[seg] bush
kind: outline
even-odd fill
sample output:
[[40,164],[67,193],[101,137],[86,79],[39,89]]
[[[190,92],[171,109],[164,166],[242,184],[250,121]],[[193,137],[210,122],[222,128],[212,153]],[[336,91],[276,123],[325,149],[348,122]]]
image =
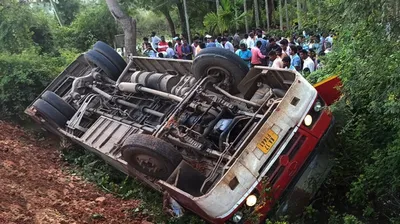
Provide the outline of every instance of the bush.
[[23,113],[25,108],[40,94],[53,78],[61,72],[63,68],[69,61],[61,57],[55,58],[43,55],[39,55],[35,52],[24,52],[21,54],[0,53],[0,117],[3,119],[14,119],[18,120],[25,119]]

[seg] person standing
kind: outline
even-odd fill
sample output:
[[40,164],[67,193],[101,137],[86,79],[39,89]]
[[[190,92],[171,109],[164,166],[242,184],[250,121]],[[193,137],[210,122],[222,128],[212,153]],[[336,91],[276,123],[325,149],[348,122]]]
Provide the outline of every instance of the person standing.
[[257,66],[258,65],[262,65],[261,59],[264,59],[266,56],[261,53],[260,48],[262,44],[261,41],[257,41],[255,47],[251,48],[251,56],[252,54],[251,61],[251,67]]
[[297,46],[293,45],[290,45],[290,52],[291,60],[291,64],[296,70],[297,71],[301,71],[302,66],[301,65],[301,60],[297,53]]
[[282,49],[282,58],[283,58],[290,55],[290,48],[288,47],[289,43],[287,39],[282,39],[280,42],[280,46]]
[[308,52],[307,50],[303,49],[300,53],[300,57],[303,61],[303,66],[302,70],[305,71],[313,72],[315,69],[315,65],[313,60],[309,57]]
[[165,40],[165,37],[163,36],[161,36],[161,39],[159,43],[158,42],[158,47],[157,51],[160,52],[166,52],[167,47],[168,49],[168,44]]
[[216,43],[215,43],[213,38],[210,36],[206,37],[207,39],[207,41],[206,48],[215,47],[216,47]]
[[224,46],[222,44],[222,37],[220,36],[218,36],[215,43],[217,48],[224,48]]
[[255,47],[254,37],[254,33],[251,32],[248,37],[247,40],[247,46],[249,49],[253,49],[251,48]]
[[240,44],[241,38],[240,40],[239,30],[237,30],[233,37],[233,42],[231,43],[235,46]]
[[182,42],[180,38],[177,38],[176,41],[176,43],[174,47],[175,54],[175,58],[180,59],[184,58],[183,57],[182,50]]
[[157,57],[157,54],[155,50],[153,49],[151,44],[149,43],[146,44],[147,49],[142,53],[148,57],[154,58]]
[[157,35],[156,37],[156,32],[153,31],[151,34],[151,44],[154,50],[155,48],[156,52],[158,49],[158,45],[161,40]]
[[181,48],[182,50],[182,59],[187,60],[192,60],[192,56],[193,52],[192,47],[188,44],[186,39],[183,39],[183,43]]
[[234,52],[234,48],[232,44],[232,43],[229,42],[226,38],[222,38],[222,43],[225,49],[230,50],[232,52]]
[[192,48],[193,56],[196,57],[197,53],[197,49],[199,48],[200,50],[199,44],[199,40],[197,39],[195,40],[194,41],[191,46],[192,46]]
[[247,64],[250,69],[250,63],[252,55],[250,50],[245,46],[247,45],[243,43],[241,44],[240,45],[240,49],[239,49],[235,52],[237,56],[238,55],[242,60],[244,60]]
[[244,36],[242,40],[240,41],[239,45],[243,43],[247,46],[245,47],[249,47],[247,45],[247,40],[249,36],[247,35],[249,34],[244,34]]
[[148,37],[144,37],[143,39],[142,48],[142,52],[145,52],[147,49],[147,43],[149,43],[149,38]]
[[285,56],[285,58],[284,56],[282,60],[283,66],[283,68],[296,71],[295,67],[292,65],[291,64],[291,60],[289,56]]
[[172,47],[173,47],[173,46],[172,42],[168,42],[168,48],[166,50],[166,57],[169,58],[175,58],[175,53]]
[[274,68],[283,68],[283,63],[281,58],[279,57],[278,56],[276,51],[272,50],[271,50],[268,55],[270,60],[272,63],[271,67]]

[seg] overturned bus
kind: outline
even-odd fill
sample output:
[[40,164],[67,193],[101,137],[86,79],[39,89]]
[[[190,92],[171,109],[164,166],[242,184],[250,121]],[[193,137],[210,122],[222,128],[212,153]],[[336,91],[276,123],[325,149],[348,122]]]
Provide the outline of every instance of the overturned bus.
[[98,41],[91,50],[81,55],[61,73],[25,111],[29,115],[47,129],[74,142],[95,153],[118,170],[136,178],[173,199],[182,207],[195,213],[210,223],[242,223],[246,220],[264,220],[267,214],[292,215],[299,214],[315,193],[330,170],[329,155],[327,144],[333,124],[333,118],[322,95],[296,71],[257,66],[250,69],[238,56],[224,49],[214,48],[203,49],[193,61],[130,56],[127,64],[112,48]]

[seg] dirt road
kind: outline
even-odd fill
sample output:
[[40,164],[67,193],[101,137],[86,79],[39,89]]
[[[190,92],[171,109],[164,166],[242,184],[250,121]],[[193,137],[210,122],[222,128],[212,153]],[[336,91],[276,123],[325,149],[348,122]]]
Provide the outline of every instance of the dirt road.
[[20,128],[5,122],[0,121],[0,224],[7,223],[41,223],[46,224],[69,223],[149,223],[138,217],[134,217],[131,211],[140,205],[138,200],[123,200],[102,192],[98,188],[76,176],[70,175],[62,171],[62,163],[55,145],[48,141],[39,141],[30,136]]

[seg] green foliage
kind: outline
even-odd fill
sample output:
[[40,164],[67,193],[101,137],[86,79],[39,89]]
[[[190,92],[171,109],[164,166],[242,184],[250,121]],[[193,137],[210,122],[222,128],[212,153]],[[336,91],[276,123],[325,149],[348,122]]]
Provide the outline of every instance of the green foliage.
[[29,48],[33,48],[33,42],[32,37],[33,33],[30,29],[33,16],[30,10],[27,6],[14,4],[10,3],[1,10],[0,17],[0,51],[5,51],[15,53],[19,53]]
[[[328,54],[324,62],[325,68],[306,77],[314,83],[330,75],[339,75],[343,82],[343,97],[333,108],[339,128],[338,144],[334,151],[336,155],[336,162],[326,190],[330,193],[334,192],[330,203],[336,203],[353,208],[355,215],[363,214],[363,218],[371,220],[386,218],[392,220],[400,216],[400,171],[397,166],[400,162],[400,125],[399,121],[400,107],[400,79],[400,43],[390,38],[400,34],[398,22],[399,18],[393,17],[393,12],[388,6],[394,2],[387,2],[378,0],[366,1],[347,1],[337,0],[327,2],[333,14],[328,14],[327,18],[336,14],[335,21],[330,28],[334,28],[339,34],[334,43],[334,52]],[[362,223],[352,215],[338,215],[331,216],[332,223]],[[388,33],[386,23],[391,23],[391,33]],[[346,195],[346,197],[337,198],[338,194]]]
[[68,25],[72,23],[79,11],[80,7],[80,1],[78,0],[58,0],[58,3],[56,4],[55,5],[57,12],[63,25]]
[[218,12],[210,12],[205,15],[204,20],[204,26],[213,32],[215,28],[220,33],[231,30],[235,24],[235,22],[241,23],[243,17],[247,15],[243,12],[241,15],[236,18],[235,17],[234,7],[237,7],[228,0],[221,0]]
[[0,115],[2,119],[22,119],[24,110],[61,70],[62,70],[66,63],[66,61],[61,58],[53,58],[46,56],[37,55],[35,52],[28,51],[17,55],[12,55],[8,53],[0,53]]
[[82,52],[88,50],[96,41],[100,40],[105,42],[112,46],[114,42],[114,35],[118,34],[119,32],[117,24],[112,16],[109,11],[105,3],[100,3],[102,4],[89,6],[81,10],[75,19],[70,26],[66,26],[58,28],[55,32],[56,39],[58,47],[71,49],[75,48]]

